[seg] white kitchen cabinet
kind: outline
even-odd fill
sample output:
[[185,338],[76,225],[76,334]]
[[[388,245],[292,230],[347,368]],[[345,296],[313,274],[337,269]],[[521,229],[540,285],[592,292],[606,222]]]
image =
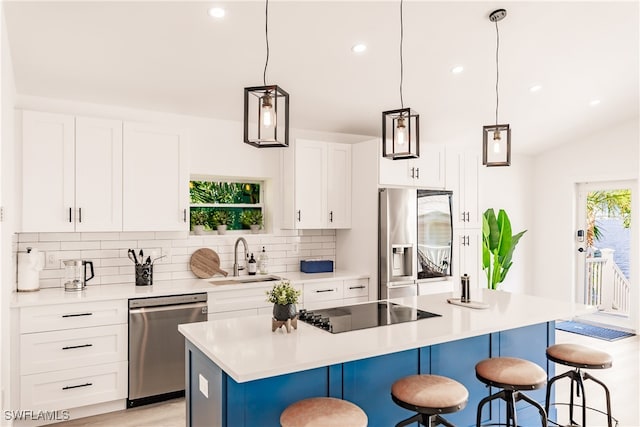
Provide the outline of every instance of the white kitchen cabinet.
[[22,232],[120,231],[122,227],[122,121],[77,117],[67,115],[27,111],[23,111],[22,176]]
[[282,180],[283,184],[283,227],[297,229],[350,228],[351,221],[351,145],[343,144],[296,139],[294,147],[283,154]]
[[20,401],[17,406],[23,408],[37,408],[43,410],[61,410],[114,401],[127,398],[128,350],[127,304],[125,300],[112,301],[84,302],[27,307],[21,308],[19,315],[19,342],[18,359],[13,366],[19,366],[19,391]]
[[440,144],[430,144],[422,143],[420,147],[420,157],[415,159],[393,160],[382,157],[380,146],[379,165],[379,183],[383,186],[389,185],[394,186],[407,186],[419,188],[427,188],[442,189],[445,185],[445,177],[444,173],[445,161],[445,155],[444,146]]
[[189,229],[189,203],[188,144],[186,131],[170,127],[142,123],[124,122],[123,164],[123,231],[185,231]]
[[303,304],[303,308],[310,310],[342,306],[368,301],[369,285],[369,279],[354,279],[342,280],[320,281],[316,282],[312,281],[304,283]]
[[454,290],[459,288],[460,276],[467,274],[470,278],[472,287],[476,288],[485,286],[484,274],[481,267],[482,245],[481,230],[476,228],[470,228],[468,229],[454,229],[453,237],[454,245],[454,250],[457,256],[453,259],[453,276]]
[[478,184],[480,157],[477,153],[452,149],[447,151],[446,174],[446,188],[453,191],[453,199],[452,203],[453,217],[453,228],[480,228],[482,225],[480,207],[479,209]]

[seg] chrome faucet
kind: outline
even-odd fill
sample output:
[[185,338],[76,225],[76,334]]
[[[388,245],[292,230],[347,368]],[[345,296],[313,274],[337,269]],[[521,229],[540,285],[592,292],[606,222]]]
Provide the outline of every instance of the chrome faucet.
[[244,246],[244,259],[246,260],[248,256],[248,245],[246,241],[243,237],[240,237],[235,241],[234,252],[233,277],[234,276],[239,276],[239,270],[245,269],[244,268],[244,266],[239,266],[238,263],[238,256],[237,252],[239,243],[242,242]]

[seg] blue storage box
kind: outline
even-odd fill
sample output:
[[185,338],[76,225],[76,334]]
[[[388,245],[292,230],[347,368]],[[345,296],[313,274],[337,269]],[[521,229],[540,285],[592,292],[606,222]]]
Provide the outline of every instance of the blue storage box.
[[305,273],[314,273],[329,272],[333,272],[333,260],[300,260],[300,270]]

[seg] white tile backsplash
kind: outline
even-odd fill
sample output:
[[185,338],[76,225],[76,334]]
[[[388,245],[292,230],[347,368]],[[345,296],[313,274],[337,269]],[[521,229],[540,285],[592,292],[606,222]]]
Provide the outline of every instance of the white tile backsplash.
[[[299,271],[300,260],[311,258],[329,259],[335,261],[335,249],[336,243],[335,230],[280,230],[273,234],[236,234],[196,236],[181,232],[44,233],[18,233],[14,251],[26,251],[26,247],[36,248],[41,251],[55,251],[60,260],[80,258],[93,261],[96,277],[90,281],[90,285],[104,285],[133,282],[134,278],[133,263],[127,258],[127,249],[144,250],[145,256],[153,256],[167,255],[154,263],[154,280],[174,280],[195,278],[189,267],[190,256],[199,248],[206,247],[215,250],[220,256],[221,268],[231,273],[233,265],[234,247],[237,238],[241,236],[247,240],[249,251],[257,259],[264,245],[269,259],[269,272],[274,274]],[[62,287],[64,280],[64,270],[61,262],[59,268],[45,269],[40,273],[40,288]],[[243,249],[240,243],[239,253]]]

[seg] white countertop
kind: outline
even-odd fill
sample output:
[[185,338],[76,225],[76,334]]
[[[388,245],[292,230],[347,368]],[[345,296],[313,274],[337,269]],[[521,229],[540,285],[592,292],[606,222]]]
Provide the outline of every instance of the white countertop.
[[[160,281],[155,281],[152,286],[136,286],[133,282],[129,283],[102,285],[88,285],[85,290],[78,292],[68,292],[61,288],[48,288],[33,292],[13,292],[10,303],[10,307],[20,307],[88,301],[114,300],[206,292],[217,292],[256,287],[257,283],[232,284],[228,285],[215,285],[215,281],[233,278],[218,276],[210,279],[198,279],[200,278]],[[276,273],[272,276],[278,276],[296,283],[337,280],[368,278],[368,274],[357,273],[339,270],[329,273],[316,273],[310,274],[298,272]],[[276,282],[260,282],[259,285],[271,284]],[[242,278],[248,277],[243,274]]]
[[184,336],[237,382],[244,382],[421,347],[566,318],[594,311],[594,307],[525,295],[499,291],[482,290],[482,300],[490,305],[488,309],[480,310],[448,304],[446,299],[453,296],[449,293],[394,299],[393,301],[442,315],[437,317],[399,324],[334,334],[298,321],[298,329],[287,334],[283,327],[271,333],[271,315],[236,318],[181,325],[178,329]]

